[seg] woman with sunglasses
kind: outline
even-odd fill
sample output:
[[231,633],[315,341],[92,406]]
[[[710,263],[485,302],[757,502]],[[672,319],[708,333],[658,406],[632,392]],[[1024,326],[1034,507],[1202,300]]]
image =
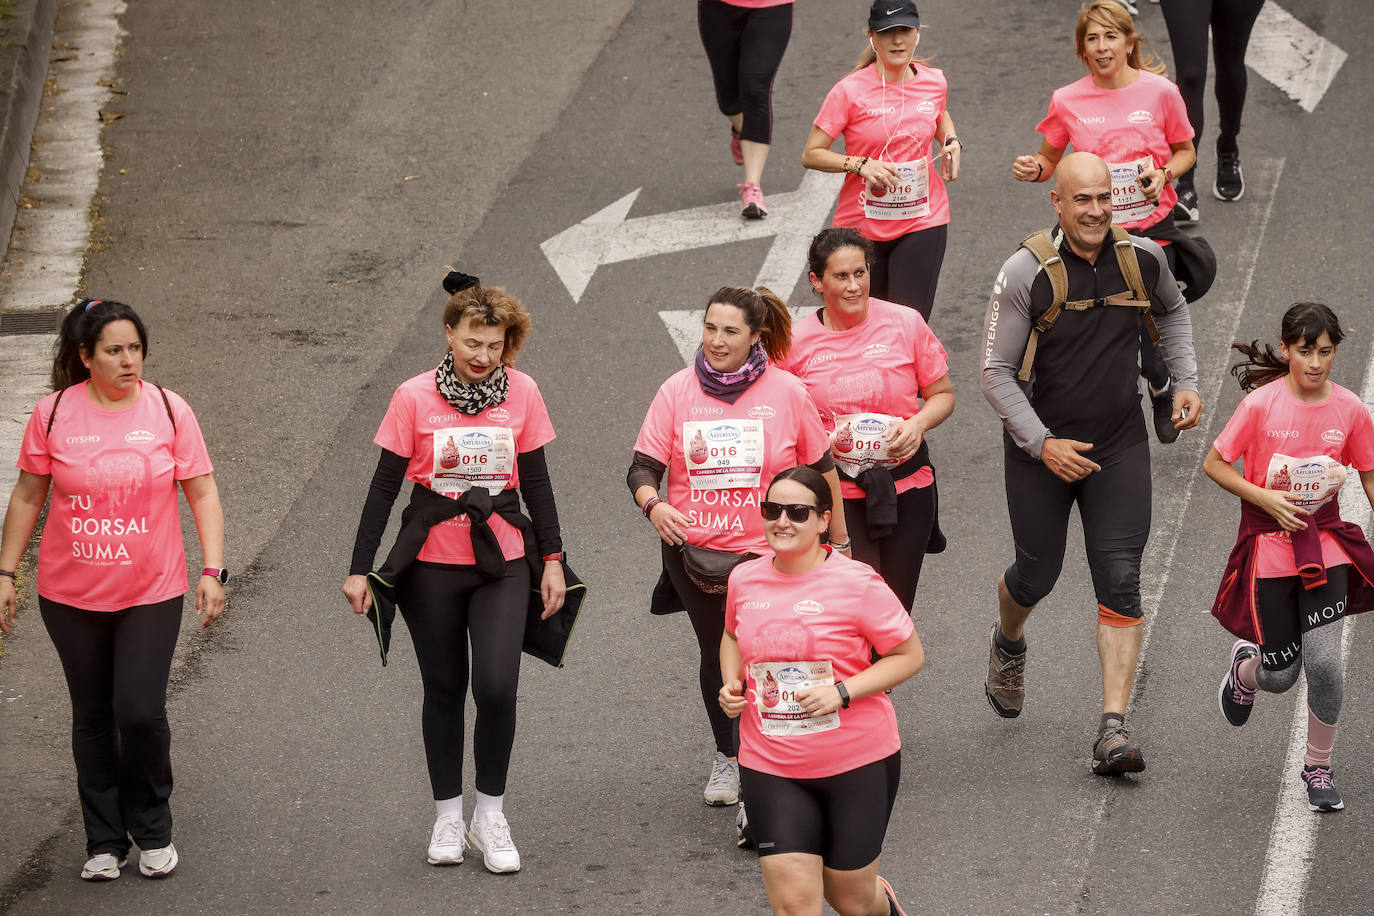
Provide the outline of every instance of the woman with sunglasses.
[[730,575],[720,661],[724,681],[717,698],[726,715],[740,719],[742,787],[749,802],[749,829],[759,854],[765,887],[774,913],[820,912],[822,896],[842,916],[902,914],[890,885],[878,873],[882,846],[900,779],[900,738],[892,704],[884,692],[919,672],[924,662],[923,648],[909,616],[872,568],[831,551],[820,539],[831,519],[833,502],[827,482],[811,468],[797,466],[775,476],[760,506],[769,555],[741,564]]
[[926,552],[942,551],[945,541],[938,527],[935,476],[924,435],[951,415],[955,403],[945,350],[924,320],[915,311],[869,296],[872,244],[852,228],[822,229],[809,249],[810,282],[824,304],[818,312],[794,325],[793,344],[784,366],[801,378],[832,435],[832,453],[840,478],[846,519],[853,546],[852,556],[877,570],[907,609],[912,606]]
[[[716,754],[703,795],[706,804],[720,808],[738,802],[737,733],[715,699],[720,685],[719,650],[724,618],[724,581],[708,582],[686,564],[705,553],[726,564],[764,552],[763,524],[757,510],[765,482],[780,469],[810,463],[839,495],[839,481],[828,453],[828,441],[814,405],[800,381],[774,365],[788,353],[792,324],[786,304],[766,288],[723,287],[709,298],[702,329],[702,346],[692,364],[663,383],[644,417],[627,480],[634,499],[662,541],[663,572],[651,611],[662,614],[686,610],[701,650],[699,677],[701,695],[715,740]],[[836,513],[828,530],[837,550],[850,548],[842,514]],[[659,497],[659,486],[667,475],[666,499]]]

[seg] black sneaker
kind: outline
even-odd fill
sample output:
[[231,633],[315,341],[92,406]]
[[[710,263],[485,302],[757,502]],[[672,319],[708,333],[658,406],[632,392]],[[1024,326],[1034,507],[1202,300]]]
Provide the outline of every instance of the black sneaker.
[[1243,726],[1248,720],[1252,711],[1256,691],[1244,686],[1238,676],[1238,666],[1244,660],[1258,655],[1258,647],[1253,643],[1240,639],[1233,644],[1231,662],[1219,689],[1219,704],[1221,711],[1229,723],[1234,726]]
[[1244,182],[1240,164],[1240,158],[1238,153],[1228,153],[1218,155],[1217,177],[1214,187],[1214,195],[1218,200],[1230,202],[1237,201],[1242,198],[1244,191]]
[[1334,786],[1332,772],[1330,766],[1303,766],[1301,777],[1307,787],[1309,809],[1315,812],[1325,812],[1338,811],[1344,809],[1344,803]]
[[1173,218],[1176,224],[1185,225],[1195,224],[1201,220],[1196,191],[1191,187],[1179,187],[1178,192],[1178,199],[1172,211]]
[[1144,771],[1145,763],[1141,751],[1130,739],[1128,726],[1116,720],[1108,720],[1116,723],[1108,726],[1100,731],[1094,743],[1092,772],[1098,775],[1117,775]]
[[1173,424],[1172,418],[1175,387],[1172,380],[1164,391],[1156,393],[1151,386],[1150,393],[1152,408],[1153,422],[1158,440],[1164,444],[1170,444],[1178,439],[1180,432]]

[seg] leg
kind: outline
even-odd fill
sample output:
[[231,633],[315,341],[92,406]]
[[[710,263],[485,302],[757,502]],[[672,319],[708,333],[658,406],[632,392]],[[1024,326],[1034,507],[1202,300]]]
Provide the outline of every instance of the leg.
[[1015,549],[1015,559],[999,581],[999,609],[1004,627],[1002,633],[1010,640],[1020,640],[1025,618],[1039,601],[1050,593],[1061,571],[1066,543],[1069,511],[1083,482],[1069,484],[1059,479],[1040,462],[1029,457],[1004,436],[1004,475],[1009,514]]
[[[1207,71],[1208,24],[1212,14],[1213,0],[1161,0],[1161,10],[1164,16],[1172,49],[1176,80],[1186,108],[1189,121],[1195,132],[1194,142],[1197,146],[1204,128],[1204,106],[1203,101]],[[1192,188],[1194,171],[1190,170],[1177,178],[1180,188]]]
[[900,782],[900,751],[886,758],[817,782],[823,786],[821,796],[825,811],[824,882],[826,899],[840,916],[886,916],[890,911],[885,884],[878,876],[883,841]]
[[1297,576],[1257,579],[1256,598],[1263,635],[1258,664],[1241,662],[1241,680],[1245,680],[1247,674],[1253,674],[1258,689],[1272,693],[1284,693],[1295,684],[1301,669],[1302,638],[1299,623],[1301,581]]
[[737,725],[719,707],[718,696],[722,681],[719,658],[721,640],[724,630],[724,595],[708,595],[696,587],[687,577],[679,551],[664,546],[663,559],[671,581],[686,609],[698,642],[700,651],[699,674],[700,692],[718,752],[732,758],[737,754]]
[[774,914],[793,916],[819,916],[823,907],[822,856],[823,812],[819,797],[809,787],[813,780],[795,780],[741,767],[742,790],[748,799],[750,826],[758,852],[765,888]]
[[819,855],[803,853],[788,853],[760,857],[760,867],[773,916],[822,916],[824,887],[822,859]]
[[87,611],[39,597],[40,613],[62,663],[72,704],[72,747],[89,857],[106,852],[122,859],[131,848],[119,802],[119,756],[113,709],[113,618],[105,613]]
[[741,34],[738,58],[740,97],[742,112],[740,131],[744,163],[745,182],[759,184],[771,144],[772,120],[772,86],[790,38],[792,23],[792,4],[751,10],[745,20]]
[[914,488],[898,495],[898,523],[895,531],[879,541],[880,556],[878,570],[889,586],[908,610],[912,609],[926,550],[935,521],[935,493],[933,486]]
[[947,241],[948,227],[941,225],[911,233],[896,240],[895,247],[888,259],[888,300],[915,308],[928,322],[931,316]]
[[471,686],[476,713],[473,736],[477,792],[492,796],[503,796],[515,733],[518,682],[531,574],[526,561],[522,558],[507,562],[505,578],[486,581],[472,592],[467,607],[468,633],[471,642],[472,660]]
[[742,118],[739,79],[740,36],[744,18],[742,10],[719,0],[702,0],[698,4],[698,19],[699,33],[711,70],[718,108],[733,124],[737,118]]
[[1263,0],[1213,0],[1212,22],[1213,52],[1215,67],[1215,90],[1219,111],[1219,130],[1216,145],[1218,155],[1238,153],[1238,138],[1247,89],[1247,76],[1245,56],[1253,27],[1263,4]]
[[113,706],[120,747],[120,806],[129,834],[142,850],[161,849],[170,845],[172,822],[169,800],[173,785],[170,751],[171,734],[166,714],[166,696],[169,674],[181,623],[184,595],[166,601],[116,612],[113,653]]
[[896,240],[879,241],[874,239],[873,244],[874,255],[873,260],[869,265],[870,285],[870,296],[877,298],[890,301],[890,262],[892,254],[896,246]]

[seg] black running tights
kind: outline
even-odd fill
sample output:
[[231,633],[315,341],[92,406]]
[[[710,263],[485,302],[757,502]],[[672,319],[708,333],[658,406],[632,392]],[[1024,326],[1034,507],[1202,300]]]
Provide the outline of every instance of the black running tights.
[[698,642],[700,651],[699,678],[701,695],[714,738],[717,751],[733,758],[738,753],[738,719],[731,719],[720,709],[719,692],[723,682],[720,664],[720,650],[725,618],[725,594],[707,594],[696,587],[687,576],[680,551],[663,544],[663,561],[671,583],[688,615]]
[[743,114],[741,139],[763,144],[771,144],[772,120],[772,86],[790,38],[793,12],[792,3],[762,8],[739,7],[717,0],[698,0],[698,21],[701,40],[711,67],[718,107],[728,117]]
[[929,323],[947,242],[947,224],[913,232],[892,240],[874,242],[874,259],[870,266],[870,294],[877,298],[914,308]]

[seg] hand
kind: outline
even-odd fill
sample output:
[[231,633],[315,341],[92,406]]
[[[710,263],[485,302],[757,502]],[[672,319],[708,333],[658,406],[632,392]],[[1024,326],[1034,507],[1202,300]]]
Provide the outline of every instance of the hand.
[[923,436],[923,428],[917,417],[913,416],[893,425],[888,431],[886,437],[887,449],[889,457],[903,461],[912,456],[920,446]]
[[8,577],[0,577],[0,630],[7,634],[11,633],[13,624],[17,617],[17,595],[14,581]]
[[1018,181],[1033,182],[1037,181],[1043,170],[1036,156],[1032,155],[1023,155],[1016,158],[1013,163],[1012,170],[1013,177]]
[[866,180],[870,186],[881,185],[889,191],[893,190],[897,187],[900,177],[896,168],[890,164],[881,162],[875,159],[871,159],[860,168],[858,173],[860,177]]
[[649,519],[662,540],[670,546],[679,546],[685,544],[687,540],[685,530],[691,526],[691,520],[666,501],[660,501],[650,510]]
[[955,141],[947,144],[943,147],[943,154],[941,160],[941,177],[947,182],[953,182],[957,180],[960,167],[962,151],[962,144]]
[[1084,478],[1093,472],[1102,470],[1100,466],[1079,453],[1090,451],[1094,445],[1074,440],[1047,437],[1042,445],[1041,460],[1055,475],[1067,482],[1074,482]]
[[362,615],[368,612],[372,605],[371,595],[367,585],[367,577],[358,573],[347,577],[342,589],[354,613]]
[[1274,518],[1283,529],[1291,533],[1305,529],[1307,525],[1300,516],[1310,516],[1308,510],[1293,504],[1299,497],[1286,492],[1263,489],[1254,501],[1258,505]]
[[563,606],[567,590],[561,561],[557,560],[545,561],[540,590],[544,608],[541,614],[541,620],[547,619],[560,610]]
[[811,688],[799,692],[796,696],[796,700],[811,717],[817,717],[831,713],[841,708],[842,702],[838,688],[832,685]]
[[1138,183],[1142,193],[1150,202],[1157,202],[1164,187],[1167,183],[1167,177],[1163,169],[1146,169],[1138,174]]
[[718,697],[720,707],[729,718],[736,718],[744,712],[747,702],[744,696],[744,687],[741,681],[736,679],[725,683],[720,690]]
[[1188,390],[1177,390],[1174,395],[1174,404],[1172,416],[1174,428],[1180,430],[1190,429],[1197,426],[1204,409],[1200,396],[1196,391]]
[[215,622],[223,612],[225,605],[224,588],[222,583],[215,577],[202,575],[199,580],[196,590],[196,599],[195,608],[200,620],[201,629],[207,628]]

